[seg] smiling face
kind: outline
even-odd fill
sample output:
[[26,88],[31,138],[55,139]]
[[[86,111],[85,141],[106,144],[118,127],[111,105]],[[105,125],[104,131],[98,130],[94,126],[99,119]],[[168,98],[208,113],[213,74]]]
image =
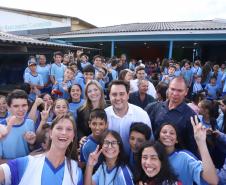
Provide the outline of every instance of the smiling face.
[[74,131],[73,122],[69,119],[62,119],[58,121],[50,131],[50,137],[52,141],[51,147],[52,145],[62,150],[66,150],[69,145],[73,140],[75,135]]
[[142,168],[147,176],[150,177],[154,177],[160,172],[161,168],[161,162],[156,151],[153,147],[147,147],[143,150],[141,158],[141,164]]
[[65,114],[68,112],[68,106],[65,100],[61,99],[57,100],[56,100],[54,108],[54,112],[56,115],[57,116]]
[[112,134],[108,134],[105,138],[102,146],[102,152],[106,159],[109,159],[116,160],[118,156],[120,151],[119,150],[119,145],[117,140]]
[[95,102],[100,101],[101,97],[101,92],[99,88],[94,84],[90,84],[87,88],[87,97],[91,102]]
[[73,79],[75,74],[72,70],[68,69],[66,69],[64,73],[64,80],[67,81],[68,81]]
[[6,98],[5,97],[1,97],[0,100],[0,113],[6,113],[7,111],[7,107]]
[[53,105],[53,101],[52,97],[48,94],[47,94],[43,96],[43,101],[46,102],[47,102],[47,108],[48,108]]
[[177,144],[178,143],[176,131],[172,125],[167,125],[163,126],[160,132],[159,137],[160,142],[166,147],[170,147],[174,149],[175,148],[175,144]]
[[72,98],[73,101],[79,101],[82,93],[80,87],[77,85],[73,85],[71,89],[70,94]]
[[115,110],[120,111],[124,111],[128,106],[128,102],[129,96],[126,90],[126,87],[123,85],[112,85],[110,91],[110,100],[112,105]]
[[28,103],[27,99],[23,99],[20,98],[16,99],[12,99],[11,106],[10,104],[9,110],[11,114],[15,116],[19,119],[24,119],[25,116],[28,110]]
[[103,132],[107,129],[107,124],[103,119],[99,118],[94,118],[89,122],[89,126],[92,132],[93,137],[95,138],[99,138]]

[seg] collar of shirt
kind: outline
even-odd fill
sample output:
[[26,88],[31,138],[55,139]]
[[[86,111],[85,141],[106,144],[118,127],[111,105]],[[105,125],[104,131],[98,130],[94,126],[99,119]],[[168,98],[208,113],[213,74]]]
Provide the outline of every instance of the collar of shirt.
[[165,100],[167,101],[163,102],[163,107],[165,107],[168,111],[175,110],[179,112],[183,113],[185,108],[186,104],[183,102],[176,107],[176,108],[169,110],[169,106],[168,108],[169,104],[169,100]]

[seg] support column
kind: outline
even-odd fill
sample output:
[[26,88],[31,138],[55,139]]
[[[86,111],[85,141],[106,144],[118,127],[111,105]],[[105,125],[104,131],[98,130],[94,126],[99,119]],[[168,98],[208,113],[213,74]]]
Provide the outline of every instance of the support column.
[[173,50],[173,43],[172,39],[169,43],[169,48],[168,57],[169,59],[172,58]]
[[111,57],[113,57],[115,53],[114,52],[115,45],[115,41],[111,41]]

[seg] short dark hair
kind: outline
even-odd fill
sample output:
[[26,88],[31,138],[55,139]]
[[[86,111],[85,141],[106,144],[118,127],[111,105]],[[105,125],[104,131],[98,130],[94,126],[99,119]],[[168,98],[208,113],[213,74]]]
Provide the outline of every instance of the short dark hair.
[[56,57],[58,55],[62,57],[63,57],[63,53],[61,51],[57,51],[55,52],[54,53],[54,57]]
[[10,107],[12,103],[12,100],[15,99],[26,99],[28,103],[28,96],[26,92],[23,90],[17,89],[15,90],[14,90],[10,93],[8,95],[6,99],[7,105]]
[[110,60],[111,62],[111,66],[113,67],[117,65],[118,64],[118,60],[116,59],[112,59]]
[[89,117],[89,121],[91,121],[95,118],[100,118],[102,121],[103,119],[106,124],[107,122],[107,115],[105,111],[104,110],[104,109],[97,108],[97,109],[92,110]]
[[146,140],[150,139],[151,134],[151,130],[150,127],[142,122],[134,122],[130,127],[129,135],[133,132],[131,131],[135,131],[140,133],[144,135]]
[[113,80],[109,85],[109,94],[111,90],[111,87],[114,85],[121,85],[125,86],[127,94],[128,93],[129,93],[130,88],[130,84],[128,82],[121,80]]
[[103,63],[103,57],[99,55],[95,55],[93,58],[93,62],[97,59],[95,58],[100,58]]
[[83,75],[86,71],[86,73],[90,72],[94,74],[95,74],[95,68],[91,65],[90,64],[88,65],[83,68]]

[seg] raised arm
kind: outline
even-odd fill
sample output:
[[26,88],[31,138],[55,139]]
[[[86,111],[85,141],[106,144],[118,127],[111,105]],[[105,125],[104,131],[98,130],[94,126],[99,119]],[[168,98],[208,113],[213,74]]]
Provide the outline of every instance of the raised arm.
[[92,181],[92,177],[94,166],[97,164],[100,153],[101,155],[102,149],[99,150],[99,145],[98,145],[95,151],[90,154],[89,157],[86,167],[85,173],[84,184],[85,185],[95,185],[95,182]]
[[201,156],[203,168],[202,174],[202,178],[210,184],[215,185],[217,185],[219,180],[217,175],[215,167],[209,153],[206,142],[206,131],[207,129],[200,123],[199,122],[197,116],[194,117],[196,118],[192,118],[191,116],[191,122],[193,127],[194,133],[194,137],[196,142]]

